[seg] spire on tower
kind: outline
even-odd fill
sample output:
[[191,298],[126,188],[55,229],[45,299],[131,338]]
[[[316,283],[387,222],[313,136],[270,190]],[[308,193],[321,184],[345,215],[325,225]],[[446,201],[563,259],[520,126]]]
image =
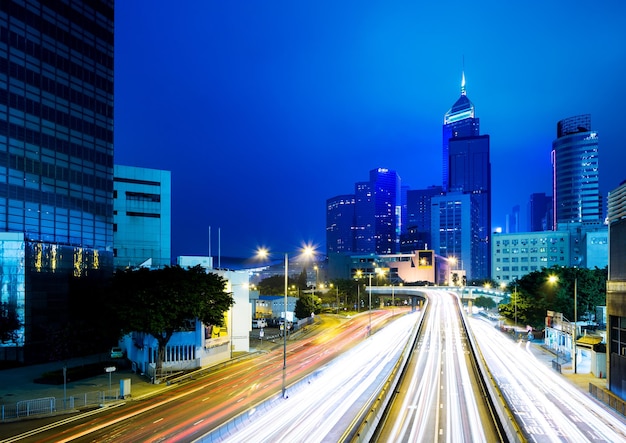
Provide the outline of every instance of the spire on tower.
[[465,83],[464,66],[464,57],[463,55],[462,70],[462,78],[461,91],[461,95],[466,95]]

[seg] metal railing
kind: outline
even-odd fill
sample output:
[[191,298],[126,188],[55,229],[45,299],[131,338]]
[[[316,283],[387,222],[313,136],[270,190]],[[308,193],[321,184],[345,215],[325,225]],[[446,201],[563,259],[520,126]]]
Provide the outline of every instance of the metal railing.
[[120,393],[119,389],[114,389],[103,391],[94,391],[66,397],[49,397],[25,400],[19,401],[13,404],[0,405],[0,422],[19,420],[24,418],[45,416],[57,414],[77,412],[82,409],[102,407],[106,405],[120,400]]

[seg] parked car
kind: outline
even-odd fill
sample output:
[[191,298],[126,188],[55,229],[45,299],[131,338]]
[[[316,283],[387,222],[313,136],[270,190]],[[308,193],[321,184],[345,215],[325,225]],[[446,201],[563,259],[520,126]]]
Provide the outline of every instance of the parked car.
[[264,319],[256,319],[252,321],[252,327],[253,329],[260,328],[265,328],[269,325],[267,325],[267,321]]
[[111,348],[110,357],[113,359],[124,358],[124,352],[122,348],[120,347],[113,347]]

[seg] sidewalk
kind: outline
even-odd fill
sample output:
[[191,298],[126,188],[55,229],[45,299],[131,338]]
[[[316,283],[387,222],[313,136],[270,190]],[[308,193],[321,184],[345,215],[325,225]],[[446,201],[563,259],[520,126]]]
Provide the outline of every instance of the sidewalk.
[[[584,373],[574,373],[569,369],[564,369],[561,375],[571,383],[587,394],[589,394],[589,384],[591,383],[603,390],[607,390],[607,382],[606,378],[599,378],[590,372]],[[539,360],[543,362],[552,370],[556,372],[556,370],[552,368],[552,362],[556,357],[556,355],[543,347],[543,343],[536,341],[532,341],[532,347],[533,353]]]
[[[79,397],[98,391],[115,390],[120,388],[120,379],[131,379],[130,398],[136,400],[168,389],[167,383],[152,384],[148,377],[135,373],[130,369],[117,369],[109,374],[103,369],[111,365],[111,361],[105,353],[86,357],[76,358],[65,361],[54,362],[9,369],[0,370],[0,408],[4,405],[14,405],[21,401],[52,397],[59,399],[74,397]],[[46,372],[61,370],[64,366],[68,368],[102,362],[102,375],[75,381],[70,380],[64,385],[39,384],[33,381]],[[253,330],[250,336],[250,350],[246,354],[253,354],[257,352],[267,352],[283,346],[283,339],[279,332],[278,328],[266,328],[264,340],[259,339],[258,329]],[[312,333],[322,322],[318,320],[315,324],[307,326],[303,331],[298,331],[288,336],[288,343],[307,336]]]
[[[2,370],[0,372],[0,405],[14,404],[21,401],[52,397],[61,399],[73,396],[78,396],[97,391],[105,391],[119,389],[121,379],[131,379],[131,397],[135,399],[150,395],[167,388],[167,384],[153,385],[147,377],[133,373],[131,369],[121,369],[107,374],[103,368],[110,366],[110,359],[105,355],[94,355],[92,356],[71,359],[64,362],[55,362]],[[103,363],[102,375],[75,381],[68,381],[65,386],[62,384],[58,385],[34,383],[34,380],[40,377],[46,372],[61,370],[65,366],[69,368],[99,362]]]

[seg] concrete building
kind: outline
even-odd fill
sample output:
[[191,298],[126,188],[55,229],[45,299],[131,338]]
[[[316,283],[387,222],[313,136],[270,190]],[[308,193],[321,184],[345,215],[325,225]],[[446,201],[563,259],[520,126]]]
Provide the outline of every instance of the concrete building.
[[69,295],[71,278],[88,276],[95,284],[111,275],[113,268],[113,206],[114,6],[112,0],[68,0],[63,2],[3,0],[0,4],[0,138],[0,232],[9,234],[0,250],[0,260],[13,274],[3,277],[19,284],[3,285],[0,291],[0,302],[7,303],[23,324],[12,343],[0,343],[0,357],[33,363],[50,358],[49,352],[55,344],[50,339],[69,325],[71,313]]
[[334,254],[329,256],[328,263],[328,278],[332,280],[337,279],[368,279],[368,275],[378,276],[380,271],[384,271],[385,279],[394,283],[403,283],[407,284],[416,283],[436,285],[446,285],[450,277],[450,265],[447,258],[436,255],[433,250],[418,250],[410,253],[392,254],[382,254],[352,255]]
[[114,165],[114,188],[113,192],[114,202],[113,226],[114,244],[114,262],[115,268],[130,268],[142,266],[153,268],[160,268],[171,264],[171,173],[167,171],[119,165]]
[[570,266],[570,250],[569,231],[544,231],[542,232],[506,233],[493,233],[492,266],[492,279],[499,284],[507,284],[529,273],[545,267],[560,266]]
[[608,204],[609,239],[609,257],[607,291],[607,328],[608,386],[611,391],[622,399],[626,400],[626,255],[623,251],[626,251],[626,180],[614,190],[609,193]]

